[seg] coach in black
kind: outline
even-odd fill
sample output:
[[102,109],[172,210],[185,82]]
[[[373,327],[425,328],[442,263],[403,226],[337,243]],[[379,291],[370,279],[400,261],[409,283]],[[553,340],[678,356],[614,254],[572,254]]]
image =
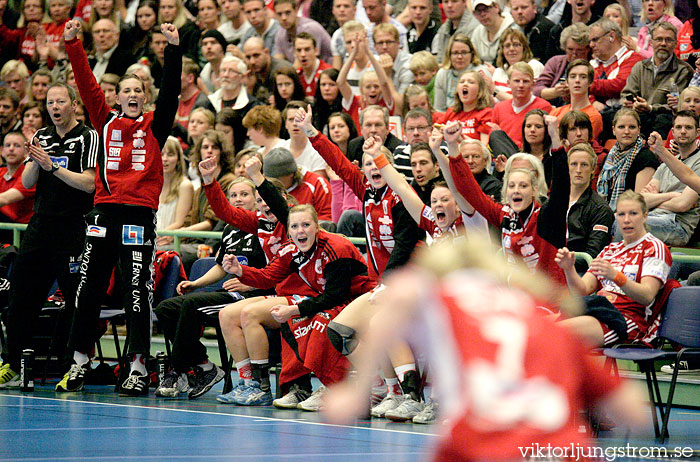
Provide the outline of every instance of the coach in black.
[[31,347],[32,327],[53,283],[57,279],[66,303],[62,338],[65,344],[67,329],[73,313],[79,276],[80,257],[84,243],[85,227],[83,216],[92,208],[98,145],[98,133],[76,120],[75,111],[77,104],[75,91],[64,83],[51,85],[47,93],[46,106],[54,125],[38,129],[29,146],[29,154],[21,181],[26,188],[36,185],[34,213],[23,236],[19,253],[12,270],[8,314],[6,363],[0,370],[0,387],[19,385],[19,366],[22,349]]

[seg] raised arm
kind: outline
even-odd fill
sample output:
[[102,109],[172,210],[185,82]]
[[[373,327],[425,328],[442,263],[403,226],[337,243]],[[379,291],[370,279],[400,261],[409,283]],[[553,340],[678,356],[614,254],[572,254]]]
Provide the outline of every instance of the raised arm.
[[366,189],[364,176],[352,162],[350,162],[340,148],[333,143],[326,137],[313,127],[312,122],[312,111],[310,107],[308,113],[302,108],[297,111],[294,123],[301,128],[304,133],[308,138],[314,148],[324,160],[327,164],[353,191],[361,201],[364,197],[364,193]]
[[255,184],[260,195],[277,219],[286,226],[288,221],[289,207],[285,199],[274,186],[266,179],[262,173],[262,163],[258,157],[254,156],[247,160],[245,166],[247,174]]
[[540,211],[537,224],[537,233],[548,242],[557,248],[563,248],[566,244],[567,215],[569,206],[570,186],[569,172],[566,153],[562,150],[553,152],[553,160],[554,164],[553,168],[552,183],[549,199],[544,203]]
[[[400,101],[400,97],[395,87],[394,87],[392,79],[389,78],[384,68],[375,55],[368,51],[369,59],[377,75],[379,80],[383,98],[389,108],[391,108],[391,113],[394,113],[394,110],[399,107]],[[367,47],[367,41],[365,37],[365,42],[364,46]]]
[[363,146],[363,152],[370,154],[374,158],[375,164],[391,189],[399,195],[406,209],[415,222],[419,224],[423,210],[424,204],[418,195],[405,179],[388,161],[381,152],[382,143],[380,137],[374,136],[366,139]]
[[172,128],[179,102],[179,97],[181,90],[181,79],[174,77],[182,74],[182,51],[179,45],[179,37],[177,29],[174,25],[167,23],[161,24],[161,31],[166,37],[169,44],[165,49],[163,70],[160,89],[156,105],[152,127],[153,134],[158,142],[161,149],[163,148]]
[[[473,215],[475,210],[458,190],[456,186],[450,170],[448,156],[444,154],[440,146],[443,138],[442,132],[438,128],[434,128],[429,141],[432,150],[439,163],[441,172],[449,188],[452,192],[461,211],[469,215]],[[448,146],[448,153],[450,149],[459,152],[459,143],[462,138],[461,131],[450,132]]]
[[81,28],[80,20],[75,19],[67,21],[64,27],[64,36],[66,53],[71,63],[74,72],[74,76],[81,98],[85,105],[91,122],[97,131],[101,131],[106,121],[108,115],[112,110],[106,102],[104,94],[96,80],[89,65],[87,57],[81,41],[76,38]]
[[347,76],[351,68],[357,53],[357,36],[353,41],[353,46],[349,53],[349,55],[340,69],[336,82],[343,99],[348,105],[352,102],[353,96],[352,90],[347,80]]
[[648,140],[648,144],[651,150],[656,154],[658,158],[668,166],[671,171],[678,179],[696,192],[700,193],[700,178],[689,166],[684,163],[663,146],[663,139],[658,132],[652,132]]

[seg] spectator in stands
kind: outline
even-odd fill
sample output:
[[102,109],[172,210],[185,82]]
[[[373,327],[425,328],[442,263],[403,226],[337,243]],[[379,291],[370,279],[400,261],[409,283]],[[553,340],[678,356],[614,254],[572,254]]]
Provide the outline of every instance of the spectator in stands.
[[215,126],[215,130],[220,132],[223,135],[226,142],[232,149],[232,153],[237,153],[243,149],[248,141],[246,138],[245,130],[242,124],[242,117],[231,108],[225,108],[216,114]]
[[25,168],[24,162],[28,153],[25,145],[27,140],[21,132],[10,132],[4,138],[2,152],[1,151],[4,166],[0,168],[0,221],[14,223],[28,223],[33,213],[32,209],[34,204],[35,186],[25,188],[22,183],[22,174]]
[[487,124],[492,122],[491,96],[486,82],[479,71],[467,71],[462,73],[457,84],[454,103],[441,118],[437,118],[436,122],[444,124],[450,121],[457,120],[463,122],[463,136],[481,140],[484,144],[488,143],[491,127]]
[[[337,83],[340,91],[343,96],[343,110],[351,116],[358,126],[363,127],[360,118],[360,111],[372,105],[383,106],[389,112],[394,112],[400,98],[388,76],[376,57],[369,52],[367,40],[363,32],[359,31],[350,43],[345,42],[350,52],[348,59],[344,64],[338,76]],[[360,95],[354,95],[349,82],[349,74],[358,53],[369,57],[368,61],[374,70],[365,70],[359,80]]]
[[385,23],[391,24],[398,30],[400,47],[405,50],[408,50],[407,33],[406,27],[387,13],[386,0],[363,0],[362,3],[368,18],[370,22],[367,26],[367,36],[369,40],[369,48],[370,52],[375,51],[373,39],[374,37],[373,33],[375,26]]
[[53,80],[50,71],[44,68],[40,68],[32,74],[29,80],[29,92],[27,93],[28,101],[35,101],[44,104],[49,86],[53,83]]
[[512,28],[507,30],[502,34],[496,61],[496,67],[493,72],[492,79],[492,83],[489,85],[496,100],[500,101],[507,100],[512,98],[512,91],[508,84],[509,80],[509,75],[508,70],[515,64],[521,62],[528,64],[533,72],[533,82],[540,74],[544,68],[543,64],[533,57],[525,35],[518,29]]
[[135,62],[135,58],[128,49],[119,46],[119,41],[120,33],[116,24],[110,19],[99,19],[94,25],[91,30],[94,40],[95,48],[96,52],[95,57],[90,59],[89,62],[95,78],[99,80],[102,75],[106,73],[111,73],[122,76],[128,67]]
[[[191,400],[204,394],[214,385],[224,378],[224,371],[208,360],[206,349],[198,339],[209,317],[218,315],[219,311],[227,305],[243,298],[265,295],[265,291],[255,290],[243,284],[235,277],[224,280],[222,290],[214,292],[192,292],[224,279],[227,275],[221,265],[225,255],[233,255],[244,260],[246,265],[257,268],[265,267],[266,260],[257,237],[227,224],[222,233],[222,245],[216,256],[216,264],[206,273],[194,281],[183,281],[178,284],[177,291],[180,296],[171,298],[160,303],[155,311],[159,321],[163,328],[166,339],[172,343],[172,355],[173,369],[165,375],[164,379],[155,392],[155,396],[168,397],[175,397],[187,391]],[[256,187],[248,178],[240,178],[232,181],[228,191],[229,202],[231,206],[254,212],[256,203]],[[190,369],[194,369],[194,387],[190,387],[187,374]]]
[[21,131],[22,123],[18,113],[19,99],[17,93],[13,90],[0,87],[0,142],[4,139],[5,135],[10,132]]
[[149,44],[149,49],[146,55],[150,66],[150,70],[155,82],[154,82],[157,87],[159,86],[162,79],[162,74],[164,62],[164,51],[167,44],[167,39],[157,28],[152,30],[149,36],[150,37]]
[[537,5],[536,0],[511,0],[511,14],[515,23],[521,31],[525,34],[533,55],[537,59],[541,62],[544,63],[558,53],[559,49],[560,28],[554,28],[555,24],[543,15],[537,11]]
[[158,90],[154,84],[154,80],[150,72],[150,67],[142,63],[135,63],[128,67],[125,73],[128,74],[132,74],[139,78],[144,84],[146,100],[145,101],[144,109],[149,111],[154,109],[153,105],[157,97]]
[[242,11],[242,5],[240,0],[222,0],[221,5],[222,12],[227,20],[223,22],[218,29],[224,36],[227,42],[236,46],[243,45],[240,40],[241,38],[251,27]]
[[159,14],[158,23],[172,23],[178,30],[184,55],[188,57],[199,64],[201,64],[200,38],[201,32],[200,28],[193,22],[188,19],[187,15],[189,14],[184,6],[182,0],[161,0],[159,3]]
[[[432,107],[434,92],[435,78],[439,68],[438,64],[435,58],[430,52],[424,51],[420,51],[413,54],[409,63],[409,68],[414,75],[415,83],[425,89],[429,96],[429,103]],[[404,91],[404,108],[406,105],[406,97]]]
[[499,126],[518,146],[522,146],[523,142],[522,133],[525,117],[531,110],[542,109],[548,113],[552,110],[552,106],[547,101],[532,94],[532,88],[534,84],[534,78],[532,69],[526,62],[517,62],[508,69],[508,86],[512,92],[512,98],[497,103],[493,109],[493,122]]
[[[690,86],[681,92],[678,98],[674,98],[670,93],[667,98],[670,106],[676,111],[688,110],[695,113],[700,116],[700,87]],[[676,154],[678,153],[675,144],[672,128],[668,133],[664,146]]]
[[299,77],[307,98],[313,98],[315,94],[318,81],[321,72],[326,69],[330,69],[331,66],[318,58],[318,50],[316,38],[307,32],[300,32],[294,39],[294,52],[295,62],[299,63],[297,70]]
[[157,3],[153,0],[139,0],[136,13],[136,23],[128,30],[128,34],[132,43],[130,52],[134,57],[139,58],[144,57],[149,52],[151,36],[152,32],[158,29],[156,27],[158,8]]
[[273,56],[278,59],[284,59],[290,62],[294,62],[295,58],[295,39],[298,34],[305,32],[315,38],[318,58],[327,63],[331,63],[332,59],[331,44],[331,39],[327,31],[317,22],[307,17],[299,17],[297,14],[297,0],[276,0],[273,2],[275,14],[279,22],[280,27],[275,38],[275,52]]
[[253,107],[259,103],[255,98],[248,94],[246,89],[242,82],[243,75],[247,73],[247,66],[241,59],[227,55],[222,60],[220,66],[220,89],[211,95],[209,95],[209,99],[217,112],[226,107],[230,107],[244,117],[247,112]]
[[[187,138],[187,143],[189,147],[185,153],[187,158],[191,161],[191,157],[194,147],[200,140],[203,134],[208,130],[215,128],[215,118],[214,113],[207,109],[201,108],[195,108],[190,114],[188,123]],[[196,169],[196,165],[190,165],[190,169]],[[197,176],[195,171],[194,173],[195,178]]]
[[[271,57],[269,50],[265,46],[263,40],[259,37],[252,37],[247,40],[243,46],[243,52],[248,63],[248,68],[254,79],[254,88],[248,88],[250,94],[252,94],[260,101],[268,101],[274,90],[275,84],[275,72],[283,67],[292,67],[289,62]],[[239,0],[227,0],[235,2]]]
[[263,173],[266,177],[278,179],[299,204],[311,204],[318,212],[319,219],[328,221],[332,220],[331,209],[331,192],[329,183],[325,178],[312,172],[300,167],[295,160],[293,155],[287,148],[279,147],[270,151],[263,160]]
[[613,21],[620,27],[622,34],[622,44],[630,50],[637,52],[639,50],[636,37],[629,36],[630,19],[626,9],[620,3],[612,3],[605,8],[603,16],[604,17]]
[[[650,209],[647,222],[650,232],[668,245],[675,246],[683,246],[688,242],[700,220],[700,209],[697,205],[698,193],[675,177],[665,164],[658,168],[652,179],[644,189],[642,193],[647,205]],[[697,115],[693,112],[687,111],[680,111],[675,116],[673,126],[674,137],[679,150],[680,159],[693,170],[696,174],[700,173],[700,151],[697,146],[696,140],[700,134]]]
[[202,69],[200,75],[201,80],[206,88],[208,94],[211,94],[221,87],[220,78],[220,69],[221,63],[225,55],[227,44],[225,39],[221,33],[215,30],[211,30],[203,33],[200,41],[201,47],[201,55],[207,61]]
[[342,111],[342,96],[337,84],[338,70],[331,68],[321,72],[314,100],[314,125],[320,127],[322,132],[328,134],[329,115],[333,113]]
[[695,2],[690,1],[691,17],[680,27],[675,53],[680,59],[690,63],[694,67],[697,62],[697,57],[700,56],[700,6]]
[[522,151],[533,155],[541,161],[550,156],[550,152],[552,141],[548,131],[545,119],[547,112],[541,109],[533,109],[526,114],[522,124]]
[[0,43],[3,47],[3,58],[18,59],[22,60],[32,72],[39,67],[39,57],[36,51],[36,37],[44,35],[43,25],[51,21],[46,12],[46,5],[44,0],[24,0],[21,5],[21,15],[17,22],[17,29],[10,29],[4,25],[0,25],[0,38],[3,40]]
[[659,165],[658,161],[654,155],[645,145],[640,132],[640,119],[636,111],[626,108],[618,110],[613,121],[613,132],[617,141],[607,156],[601,170],[597,185],[597,190],[601,197],[610,204],[611,210],[616,208],[618,198],[626,189],[641,193],[652,178]]
[[639,30],[637,40],[639,48],[639,53],[645,58],[652,58],[655,48],[652,44],[651,32],[657,24],[663,22],[671,24],[679,31],[683,24],[674,14],[673,0],[642,0],[643,6],[641,13],[641,18],[644,24]]
[[[567,238],[566,245],[569,250],[577,252],[584,252],[594,258],[610,243],[612,235],[612,228],[614,220],[614,214],[608,203],[591,188],[591,182],[597,163],[597,156],[589,144],[580,143],[571,147],[567,154],[571,186],[569,201],[571,205],[567,217]],[[582,261],[576,264],[578,270],[582,272],[587,266]]]
[[660,127],[668,128],[660,116],[671,113],[671,109],[667,102],[666,95],[675,91],[674,86],[678,89],[686,87],[693,74],[693,70],[689,64],[677,58],[674,54],[677,41],[677,30],[672,24],[665,22],[658,22],[651,31],[651,37],[654,50],[654,56],[638,63],[634,66],[621,95],[625,107],[633,108],[640,113],[642,120],[642,132],[647,133]]
[[429,95],[425,88],[415,84],[413,84],[408,87],[403,96],[403,108],[401,112],[403,118],[405,118],[405,114],[412,109],[422,108],[431,112],[432,113],[434,112],[432,106]]
[[[94,25],[101,19],[109,19],[116,25],[119,32],[126,31],[127,24],[122,21],[122,17],[120,13],[120,6],[115,0],[108,0],[104,1],[96,2],[90,13],[90,18],[87,25],[89,30],[94,29]],[[126,37],[122,37],[121,40],[126,40]]]
[[583,296],[595,294],[599,296],[587,298],[587,314],[562,321],[563,325],[586,338],[595,347],[643,340],[653,319],[649,319],[648,311],[665,283],[671,266],[671,253],[666,245],[646,231],[645,225],[648,215],[647,205],[640,194],[627,190],[618,200],[616,212],[617,227],[622,230],[623,241],[609,244],[592,263],[587,273],[582,277],[577,274],[574,264],[575,256],[565,247],[558,251],[556,257],[557,264],[563,269],[570,289]]
[[176,123],[186,130],[188,129],[189,116],[194,109],[201,108],[207,109],[213,112],[213,107],[209,101],[206,94],[201,91],[197,85],[197,81],[200,73],[200,67],[190,59],[185,57],[183,60],[183,69],[181,79],[181,91],[176,119]]
[[333,16],[338,25],[338,28],[331,37],[332,65],[335,69],[340,70],[347,54],[345,46],[345,40],[343,31],[343,27],[346,23],[355,19],[356,9],[356,0],[334,0],[332,10]]
[[457,33],[450,40],[447,46],[445,57],[441,68],[435,76],[433,105],[436,111],[440,112],[444,112],[456,102],[455,91],[459,80],[465,71],[479,71],[488,72],[487,68],[483,64],[471,41],[467,35]]
[[270,97],[269,103],[274,106],[277,110],[282,111],[290,101],[299,100],[304,100],[306,96],[304,88],[301,82],[300,77],[296,70],[290,66],[281,66],[273,73],[273,91]]
[[5,63],[0,71],[0,79],[3,83],[5,88],[11,89],[17,93],[21,104],[25,103],[27,98],[26,95],[27,83],[29,75],[29,72],[26,65],[21,60],[10,60]]
[[[347,79],[354,95],[360,95],[359,79],[369,70],[373,70],[372,65],[369,59],[369,51],[367,47],[356,48],[355,43],[359,36],[365,37],[366,33],[365,26],[355,20],[350,20],[345,23],[343,27],[343,32],[346,54],[341,65],[340,69],[350,61]],[[348,59],[352,49],[356,49],[354,59]]]
[[500,202],[501,198],[502,182],[494,176],[489,173],[487,168],[491,163],[491,152],[486,145],[479,140],[469,138],[465,138],[459,144],[459,151],[461,155],[466,161],[479,186],[484,193],[496,202]]
[[243,119],[242,124],[247,130],[247,136],[255,145],[260,146],[259,152],[263,158],[274,148],[280,146],[283,141],[279,137],[282,120],[280,112],[271,106],[263,105],[254,107]]
[[197,23],[204,32],[217,30],[220,26],[221,12],[219,4],[217,0],[198,0],[197,5]]
[[498,48],[502,35],[506,30],[514,25],[513,19],[509,13],[502,14],[501,7],[499,3],[494,0],[475,0],[472,4],[475,18],[479,21],[480,25],[476,28],[471,36],[474,45],[474,49],[485,63],[495,64],[497,56]]
[[[414,179],[411,162],[413,147],[417,144],[424,144],[429,143],[431,134],[433,129],[433,120],[431,112],[423,108],[417,108],[408,111],[403,119],[406,142],[400,145],[393,150],[394,166],[397,171],[403,175],[410,182]],[[443,148],[446,154],[446,148]],[[435,159],[433,163],[437,163]]]
[[22,127],[22,132],[27,140],[31,140],[37,130],[47,125],[47,124],[44,118],[43,104],[36,102],[28,102],[23,108],[21,113]]
[[[193,184],[187,177],[184,153],[177,138],[169,136],[162,151],[163,172],[164,182],[159,198],[159,207],[157,213],[157,220],[158,230],[181,229],[185,224],[186,218],[192,207],[194,192]],[[169,236],[158,236],[155,243],[159,246],[164,246],[173,242],[173,238]]]
[[114,109],[117,109],[118,100],[117,99],[117,88],[119,83],[120,77],[115,74],[105,73],[98,81],[101,89],[105,95],[105,98],[107,105]]
[[447,51],[448,44],[451,38],[457,34],[461,34],[470,37],[479,24],[469,8],[465,0],[445,0],[443,3],[444,13],[447,19],[440,27],[433,41],[432,51],[436,53],[437,60],[444,63],[449,54]]
[[326,178],[326,164],[309,142],[308,139],[299,128],[295,126],[294,119],[299,108],[308,108],[307,102],[299,101],[291,101],[287,105],[282,113],[282,119],[289,134],[290,139],[282,141],[279,146],[289,150],[292,154],[298,167],[305,171],[309,171]]
[[408,52],[412,54],[421,51],[427,51],[431,53],[437,53],[437,50],[433,47],[437,45],[434,40],[441,25],[439,21],[431,17],[434,9],[433,0],[408,0],[407,5],[410,20],[407,29]]
[[585,60],[578,59],[573,61],[567,66],[566,75],[566,82],[569,93],[570,103],[564,106],[558,107],[552,110],[551,114],[560,120],[568,112],[577,110],[586,113],[590,119],[593,127],[593,138],[598,139],[603,129],[603,124],[601,115],[590,102],[589,90],[593,82],[594,70],[590,63]]
[[[58,328],[58,342],[65,344],[69,323],[74,312],[76,292],[79,280],[79,272],[72,270],[79,264],[83,246],[85,227],[83,215],[89,211],[93,202],[94,180],[97,161],[98,137],[96,133],[75,119],[76,95],[72,88],[64,84],[54,84],[49,90],[47,100],[49,112],[54,124],[39,130],[29,146],[29,160],[24,167],[21,188],[39,189],[34,201],[35,211],[23,236],[19,254],[13,265],[9,302],[6,321],[7,337],[4,371],[0,371],[0,387],[20,386],[20,360],[23,349],[31,347],[33,327],[50,289],[56,278],[64,297],[66,311]],[[58,356],[63,366],[67,367],[63,350]],[[6,138],[8,142],[21,137],[12,135]]]
[[237,153],[234,159],[234,166],[235,164],[234,174],[235,178],[245,177],[249,179],[249,176],[245,169],[245,165],[248,160],[256,155],[256,150],[251,148],[247,148]]
[[[594,68],[594,80],[588,92],[597,99],[592,103],[604,118],[604,125],[609,126],[614,114],[621,105],[620,94],[625,85],[634,65],[643,59],[641,55],[625,47],[622,41],[623,35],[618,25],[610,19],[603,18],[590,25],[590,44],[594,58],[591,62]],[[603,139],[608,139],[611,135],[610,133],[604,134]]]
[[[409,63],[412,55],[405,49],[400,49],[399,38],[399,32],[392,24],[384,23],[374,27],[373,37],[375,49],[380,58],[380,61],[385,69],[389,68],[389,63],[391,63],[391,71],[387,74],[392,81],[397,92],[402,93],[414,81],[414,77],[409,68]],[[390,60],[385,57],[390,57]]]
[[243,0],[243,9],[248,20],[252,28],[247,31],[241,38],[241,43],[245,45],[248,38],[257,36],[261,38],[272,56],[276,53],[275,45],[276,35],[280,28],[279,24],[276,20],[271,18],[265,5],[264,0]]
[[533,92],[535,95],[547,100],[555,107],[566,104],[563,98],[568,95],[568,90],[565,73],[567,67],[573,60],[580,59],[588,60],[590,57],[589,36],[588,27],[581,23],[577,23],[567,27],[561,32],[560,45],[565,54],[552,57],[547,62],[541,74],[536,80]]
[[348,145],[347,158],[351,161],[361,162],[363,153],[362,148],[366,137],[377,136],[383,141],[383,145],[392,152],[402,143],[394,134],[389,131],[389,115],[387,109],[377,105],[370,105],[360,112],[360,123],[362,136],[351,140]]

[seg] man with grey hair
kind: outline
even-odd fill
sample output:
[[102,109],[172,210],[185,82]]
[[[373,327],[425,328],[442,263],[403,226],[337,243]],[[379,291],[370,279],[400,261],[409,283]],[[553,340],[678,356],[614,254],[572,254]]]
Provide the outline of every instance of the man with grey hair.
[[487,166],[491,164],[491,153],[487,146],[479,140],[468,138],[459,143],[459,152],[466,161],[475,178],[483,192],[499,203],[501,197],[502,182],[488,172]]
[[[384,146],[392,152],[401,144],[401,140],[392,134],[389,130],[389,114],[387,109],[377,105],[371,105],[360,112],[360,120],[361,130],[364,136],[377,136],[382,140]],[[350,161],[357,161],[358,165],[361,164],[363,152],[362,148],[365,140],[363,136],[358,137],[349,141],[348,145],[347,156]]]
[[667,95],[687,86],[694,72],[690,65],[676,57],[674,52],[677,41],[677,30],[673,25],[667,22],[660,22],[653,27],[650,34],[654,53],[652,57],[639,62],[634,65],[621,95],[623,106],[635,109],[642,119],[642,130],[645,135],[653,130],[662,133],[668,133],[671,125],[670,115],[673,109],[667,104]]
[[473,33],[479,24],[470,10],[467,6],[466,0],[443,0],[443,7],[447,20],[442,24],[433,40],[432,49],[436,54],[439,63],[443,62],[446,48],[449,41],[452,36],[457,33],[463,33],[470,37]]
[[243,118],[251,108],[259,104],[255,98],[249,95],[244,85],[242,85],[243,76],[247,73],[247,66],[241,59],[227,54],[222,60],[219,69],[219,75],[220,89],[208,97],[217,112],[226,107],[230,107],[236,111]]
[[119,46],[119,41],[120,35],[119,30],[115,24],[111,19],[100,19],[93,25],[91,30],[94,42],[96,52],[94,57],[89,58],[89,64],[97,81],[105,74],[110,73],[122,76],[130,65],[136,62],[136,60],[130,51]]

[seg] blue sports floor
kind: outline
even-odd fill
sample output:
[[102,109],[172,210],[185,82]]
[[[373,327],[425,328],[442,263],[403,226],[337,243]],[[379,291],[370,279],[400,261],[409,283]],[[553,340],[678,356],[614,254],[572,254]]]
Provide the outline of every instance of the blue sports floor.
[[[56,395],[52,387],[38,387],[34,393],[22,394],[17,391],[0,391],[0,461],[169,461],[173,460],[234,461],[244,460],[265,461],[279,460],[364,462],[385,461],[427,461],[439,427],[392,423],[381,419],[361,421],[352,426],[337,426],[325,424],[319,414],[300,411],[277,410],[271,407],[244,408],[220,404],[214,399],[221,385],[197,400],[190,401],[186,397],[170,400],[154,398],[152,389],[146,398],[119,398],[110,386],[87,386],[85,392]],[[675,409],[671,417],[671,440],[664,445],[668,448],[693,448],[694,455],[682,460],[700,460],[700,411]],[[603,433],[599,441],[602,446],[654,446],[651,420],[642,434],[627,439],[624,429]],[[615,460],[644,460],[619,458]]]

